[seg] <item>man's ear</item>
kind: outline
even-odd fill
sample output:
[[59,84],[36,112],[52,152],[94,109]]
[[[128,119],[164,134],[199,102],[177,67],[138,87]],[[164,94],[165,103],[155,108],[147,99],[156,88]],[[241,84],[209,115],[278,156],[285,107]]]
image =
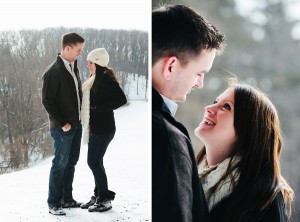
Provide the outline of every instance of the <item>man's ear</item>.
[[163,76],[165,80],[170,80],[171,78],[172,73],[174,70],[174,64],[175,64],[177,60],[178,59],[174,56],[170,57],[166,57],[164,61],[163,68]]

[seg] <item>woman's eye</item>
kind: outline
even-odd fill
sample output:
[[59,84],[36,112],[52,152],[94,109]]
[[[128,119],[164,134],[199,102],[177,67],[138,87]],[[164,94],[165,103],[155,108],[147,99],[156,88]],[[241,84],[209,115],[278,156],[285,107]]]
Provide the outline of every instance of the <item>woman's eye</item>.
[[231,108],[229,104],[227,103],[225,103],[223,107],[228,110],[231,110]]
[[217,104],[217,103],[216,99],[213,103],[213,104]]

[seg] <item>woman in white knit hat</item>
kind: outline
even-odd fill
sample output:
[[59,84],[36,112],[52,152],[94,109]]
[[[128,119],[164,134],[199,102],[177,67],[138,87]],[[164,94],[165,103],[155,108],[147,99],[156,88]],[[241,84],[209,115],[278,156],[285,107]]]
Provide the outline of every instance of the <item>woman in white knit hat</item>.
[[116,129],[113,110],[114,110],[127,103],[127,99],[119,85],[119,84],[113,70],[107,67],[109,60],[109,56],[107,52],[104,48],[97,48],[90,52],[87,57],[88,63],[88,67],[90,71],[90,76],[82,86],[83,96],[81,115],[81,121],[84,129],[83,136],[83,143],[88,144],[88,164],[94,176],[95,184],[94,194],[89,202],[82,204],[80,208],[87,209],[91,212],[102,212],[112,208],[111,203],[115,196],[114,192],[109,190],[103,160],[106,150],[109,144],[114,137]]

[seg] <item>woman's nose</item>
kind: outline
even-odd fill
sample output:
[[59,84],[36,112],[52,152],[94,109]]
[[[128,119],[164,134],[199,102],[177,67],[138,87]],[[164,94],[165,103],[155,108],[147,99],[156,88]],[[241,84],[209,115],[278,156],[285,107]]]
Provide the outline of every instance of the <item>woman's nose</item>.
[[205,109],[208,113],[213,114],[217,113],[216,112],[216,104],[211,104],[213,105],[206,106]]

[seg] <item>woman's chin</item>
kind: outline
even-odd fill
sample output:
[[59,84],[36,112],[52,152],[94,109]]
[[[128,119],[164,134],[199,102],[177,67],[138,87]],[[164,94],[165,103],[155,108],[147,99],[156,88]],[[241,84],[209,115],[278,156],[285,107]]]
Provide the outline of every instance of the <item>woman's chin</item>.
[[201,140],[202,140],[201,133],[201,127],[199,127],[201,126],[197,127],[194,131],[195,136]]

